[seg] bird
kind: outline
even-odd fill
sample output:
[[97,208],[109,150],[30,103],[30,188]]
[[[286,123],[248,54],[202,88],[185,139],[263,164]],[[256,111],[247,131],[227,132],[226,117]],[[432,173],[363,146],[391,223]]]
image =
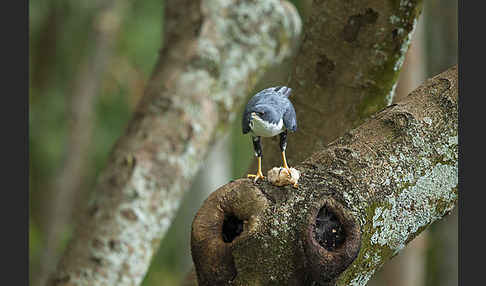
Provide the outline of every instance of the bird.
[[285,86],[277,86],[264,89],[255,94],[246,104],[242,118],[242,131],[244,135],[250,133],[255,154],[258,160],[258,168],[256,174],[248,174],[248,178],[254,178],[254,182],[264,178],[262,171],[262,158],[261,137],[267,137],[280,136],[279,144],[282,156],[283,163],[283,167],[291,174],[289,166],[288,166],[285,153],[287,145],[287,137],[288,131],[295,132],[297,129],[297,120],[295,110],[293,105],[289,99],[292,89]]

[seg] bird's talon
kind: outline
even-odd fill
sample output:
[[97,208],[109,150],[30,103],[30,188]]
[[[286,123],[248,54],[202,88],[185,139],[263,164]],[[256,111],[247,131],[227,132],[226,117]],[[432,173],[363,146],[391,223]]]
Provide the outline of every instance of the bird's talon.
[[257,179],[262,179],[262,181],[265,177],[261,174],[248,174],[247,177],[250,178],[254,177],[255,179],[254,178],[254,183],[255,183],[259,180]]

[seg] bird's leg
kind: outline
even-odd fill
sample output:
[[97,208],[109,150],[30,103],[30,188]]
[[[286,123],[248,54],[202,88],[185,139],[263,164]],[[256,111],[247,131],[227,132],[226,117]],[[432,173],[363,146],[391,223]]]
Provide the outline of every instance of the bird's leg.
[[287,130],[283,131],[285,132],[280,133],[280,149],[281,149],[284,168],[288,171],[289,175],[290,175],[290,169],[287,163],[285,152],[287,144]]
[[258,182],[256,181],[261,178],[262,180],[264,177],[262,171],[261,164],[262,154],[262,150],[261,146],[260,137],[258,136],[252,136],[253,145],[255,152],[256,157],[257,155],[258,163],[258,168],[257,173],[256,175],[250,174],[248,174],[248,177],[255,177],[254,182]]

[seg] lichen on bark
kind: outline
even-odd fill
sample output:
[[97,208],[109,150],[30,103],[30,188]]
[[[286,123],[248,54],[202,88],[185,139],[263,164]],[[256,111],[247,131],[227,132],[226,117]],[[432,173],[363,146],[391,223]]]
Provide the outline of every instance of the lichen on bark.
[[[410,107],[407,111],[400,111],[390,118],[385,118],[384,122],[398,129],[409,145],[391,144],[390,151],[381,162],[383,169],[376,181],[368,181],[369,191],[379,193],[381,188],[391,188],[395,190],[380,200],[381,203],[374,203],[366,207],[357,207],[360,211],[366,213],[366,236],[363,240],[368,242],[363,248],[354,267],[348,271],[353,274],[353,279],[342,279],[340,285],[364,285],[369,278],[385,261],[398,253],[406,244],[431,223],[449,213],[456,204],[458,193],[457,187],[458,181],[458,149],[457,77],[457,66],[429,81],[413,93],[428,93],[430,100],[413,102],[414,94],[409,95],[401,105]],[[428,133],[424,131],[435,127],[439,133]],[[432,106],[443,112],[432,114]],[[383,150],[377,150],[378,154],[384,154]],[[395,130],[391,136],[398,135]]]

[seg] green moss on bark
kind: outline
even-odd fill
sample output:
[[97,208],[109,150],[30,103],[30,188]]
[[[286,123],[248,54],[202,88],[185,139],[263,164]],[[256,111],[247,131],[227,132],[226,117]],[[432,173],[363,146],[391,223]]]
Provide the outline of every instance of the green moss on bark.
[[[389,21],[392,26],[391,31],[392,36],[386,38],[385,42],[374,44],[375,54],[378,54],[385,59],[382,63],[378,62],[374,68],[370,76],[370,80],[371,86],[367,88],[367,95],[360,104],[358,108],[359,116],[359,121],[363,120],[391,103],[394,95],[394,91],[400,72],[407,51],[416,26],[417,20],[422,10],[422,1],[400,0],[390,0],[396,13],[390,16]],[[396,44],[401,43],[401,45]]]

